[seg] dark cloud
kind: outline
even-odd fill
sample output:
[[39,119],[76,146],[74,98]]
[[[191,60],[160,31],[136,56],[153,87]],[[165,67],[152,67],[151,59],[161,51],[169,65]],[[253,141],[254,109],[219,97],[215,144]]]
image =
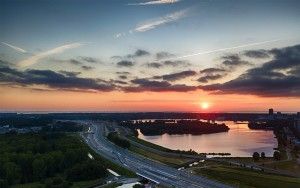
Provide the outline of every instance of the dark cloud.
[[203,74],[200,78],[197,79],[198,82],[205,83],[209,83],[207,82],[212,81],[220,79],[227,75],[228,70],[227,70],[223,68],[208,68],[201,70],[200,73]]
[[178,66],[190,66],[191,65],[188,61],[178,60],[173,60],[175,61],[167,60],[169,61],[164,61],[163,64],[167,66],[177,67]]
[[0,67],[0,82],[6,84],[11,85],[17,85],[26,87],[35,85],[44,86],[55,89],[64,90],[84,90],[107,91],[111,91],[115,89],[115,86],[106,82],[104,82],[100,79],[84,78],[77,77],[77,75],[72,74],[66,75],[66,73],[59,73],[49,70],[29,70],[21,71],[7,67]]
[[250,65],[252,64],[247,61],[242,60],[239,56],[240,55],[235,54],[231,54],[229,55],[223,56],[221,59],[223,60],[222,65],[226,66],[227,67],[233,68],[246,65]]
[[139,49],[133,54],[138,57],[143,56],[150,55],[150,53],[149,52],[144,50]]
[[81,61],[74,59],[70,59],[68,62],[75,65],[82,65],[83,63]]
[[154,87],[167,87],[171,85],[169,82],[163,81],[153,81],[143,78],[141,79],[137,79],[131,80],[132,83],[137,84],[144,87],[149,87],[147,86]]
[[119,61],[117,64],[118,66],[123,67],[130,67],[134,66],[134,63],[132,61],[122,60],[123,61]]
[[61,63],[68,63],[79,66],[83,65],[83,62],[80,60],[73,58],[72,59],[68,59],[64,60],[60,59],[50,59],[51,61]]
[[252,50],[246,51],[245,50],[244,55],[251,58],[258,58],[256,59],[262,58],[266,58],[270,57],[270,56],[267,50],[262,50],[263,49],[259,50]]
[[161,68],[163,65],[159,63],[155,62],[151,63],[147,63],[146,65],[151,68]]
[[296,66],[292,69],[287,72],[288,74],[295,75],[300,75],[300,65],[298,66]]
[[144,91],[161,92],[171,91],[178,92],[183,92],[194,91],[198,89],[198,87],[196,86],[189,86],[182,84],[177,84],[173,85],[166,81],[153,81],[146,79],[135,79],[130,82],[138,86],[134,86],[124,87],[121,89],[126,92],[144,92]]
[[71,71],[73,72],[67,71],[59,71],[59,73],[63,74],[70,77],[75,77],[79,75],[80,74],[82,73],[80,72],[75,72]]
[[81,66],[82,69],[88,71],[89,71],[95,68],[91,66],[82,65],[84,66]]
[[119,78],[123,80],[128,78],[127,77],[126,75],[125,75],[119,75]]
[[129,75],[130,73],[131,72],[124,71],[118,72],[120,71],[116,72],[116,74],[120,74]]
[[222,74],[208,74],[210,75],[206,75],[201,77],[197,79],[197,81],[202,83],[206,83],[213,80],[217,80],[222,78],[225,76]]
[[139,49],[137,50],[136,50],[134,54],[129,54],[128,53],[127,58],[133,58],[146,56],[150,55],[150,52],[140,49]]
[[115,80],[111,79],[110,82],[111,83],[124,85],[129,84],[127,82],[120,80]]
[[300,76],[299,72],[300,66],[300,45],[279,49],[274,49],[268,52],[272,54],[275,57],[271,60],[265,63],[260,67],[250,69],[236,79],[220,84],[213,84],[200,87],[205,90],[212,91],[215,93],[226,93],[245,94],[249,94],[266,97],[300,97]]
[[122,59],[122,56],[112,56],[111,59]]
[[10,62],[0,59],[0,66],[10,66],[12,64]]
[[174,57],[175,55],[168,52],[163,51],[161,52],[156,53],[156,54],[155,56],[157,60],[159,60],[167,58]]
[[92,57],[80,56],[79,58],[84,61],[90,63],[96,63],[101,62],[97,59]]
[[207,68],[202,70],[201,69],[200,73],[211,74],[215,73],[219,73],[226,72],[226,70],[222,68]]
[[102,63],[101,61],[97,59],[92,57],[80,56],[75,58],[63,60],[59,59],[52,59],[50,60],[54,62],[65,63],[70,63],[74,65],[81,66],[88,63]]
[[166,60],[168,61],[159,62],[155,62],[144,64],[147,66],[153,68],[160,68],[164,66],[177,67],[184,67],[192,65],[187,61],[180,60],[176,60],[172,61],[173,60]]
[[161,79],[169,81],[174,81],[186,78],[187,77],[194,76],[198,74],[194,71],[188,70],[187,71],[183,71],[175,73],[162,75],[160,76],[156,76],[152,78],[157,79]]
[[300,56],[300,45],[298,45],[294,46],[280,49],[273,49],[269,51],[274,57],[274,60],[269,62],[265,64],[264,65],[265,68],[278,70],[283,69],[289,69],[294,68],[299,66],[300,60],[299,62]]

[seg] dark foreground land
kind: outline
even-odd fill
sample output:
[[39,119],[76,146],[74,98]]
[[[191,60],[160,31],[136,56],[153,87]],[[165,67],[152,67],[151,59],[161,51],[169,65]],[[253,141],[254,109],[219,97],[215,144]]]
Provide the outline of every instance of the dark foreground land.
[[[228,131],[225,125],[199,121],[190,119],[200,119],[213,120],[217,119],[239,121],[249,121],[260,116],[262,114],[239,114],[235,113],[221,114],[173,113],[100,113],[24,114],[8,113],[0,115],[0,188],[12,187],[16,188],[39,187],[87,187],[92,187],[102,185],[116,178],[106,169],[111,169],[126,179],[137,176],[132,172],[124,168],[129,168],[135,171],[171,185],[190,185],[197,182],[205,185],[208,181],[205,177],[216,180],[209,185],[217,185],[243,187],[299,187],[300,183],[299,175],[300,171],[299,160],[299,149],[293,145],[291,141],[287,140],[286,131],[289,127],[295,133],[293,126],[272,126],[279,144],[278,149],[281,154],[280,159],[262,158],[255,160],[251,157],[245,158],[213,158],[209,159],[192,151],[175,151],[155,145],[137,138],[135,129],[139,128],[143,134],[153,135],[166,133],[171,134],[185,134],[193,132],[197,134],[205,134],[220,131]],[[124,122],[131,122],[138,119],[148,119],[139,122],[146,122],[135,125],[124,125]],[[115,187],[119,184],[114,181],[108,185]],[[293,115],[285,115],[288,121]],[[199,163],[191,166],[195,161]]]
[[[16,185],[22,185],[30,187],[60,187],[64,188],[71,187],[88,187],[94,184],[101,184],[105,183],[105,179],[110,175],[107,170],[108,168],[112,169],[121,174],[133,175],[130,172],[110,162],[94,153],[89,147],[82,142],[78,136],[62,133],[42,133],[38,134],[10,134],[0,135],[0,186],[1,188],[10,187]],[[88,155],[92,156],[92,160]]]

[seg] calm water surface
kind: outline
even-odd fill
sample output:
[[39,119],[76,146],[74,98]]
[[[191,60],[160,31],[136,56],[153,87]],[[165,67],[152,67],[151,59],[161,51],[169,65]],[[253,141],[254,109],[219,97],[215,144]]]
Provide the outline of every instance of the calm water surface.
[[249,129],[247,123],[240,124],[236,124],[231,121],[226,121],[224,122],[230,129],[228,132],[211,134],[201,135],[170,135],[166,134],[159,136],[145,136],[140,133],[138,137],[145,140],[153,143],[159,145],[172,149],[188,150],[191,149],[196,151],[205,153],[214,152],[216,153],[223,152],[231,153],[231,156],[240,157],[245,157],[252,156],[253,152],[265,152],[266,156],[272,156],[274,150],[272,149],[277,147],[277,141],[274,137],[273,131],[255,130]]

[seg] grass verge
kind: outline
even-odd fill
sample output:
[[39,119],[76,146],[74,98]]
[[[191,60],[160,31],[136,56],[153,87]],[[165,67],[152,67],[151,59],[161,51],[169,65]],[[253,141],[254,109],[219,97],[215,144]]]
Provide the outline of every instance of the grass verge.
[[293,160],[289,161],[280,161],[268,164],[265,164],[264,166],[275,169],[279,170],[283,170],[288,171],[297,175],[300,176],[300,166],[297,162],[296,160]]
[[135,137],[133,136],[128,136],[127,138],[132,141],[136,142],[143,145],[157,150],[165,152],[172,152],[173,150],[157,145],[146,141]]
[[131,145],[129,149],[129,150],[133,152],[151,159],[155,160],[173,167],[177,167],[188,162],[189,160],[184,158],[176,157],[170,157],[164,156],[151,152],[144,150],[135,146]]
[[207,176],[209,178],[215,179],[221,182],[229,184],[235,186],[244,188],[245,187],[267,187],[278,188],[287,187],[291,188],[295,187],[295,188],[300,186],[300,178],[294,178],[290,177],[271,174],[261,172],[257,172],[249,170],[236,167],[230,167],[221,165],[219,166],[215,166],[207,168],[193,169],[196,174]]

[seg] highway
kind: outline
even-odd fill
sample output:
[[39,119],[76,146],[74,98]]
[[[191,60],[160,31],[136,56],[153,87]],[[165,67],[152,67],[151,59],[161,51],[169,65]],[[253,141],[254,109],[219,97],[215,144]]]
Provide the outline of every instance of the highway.
[[139,175],[156,183],[158,183],[172,187],[187,188],[226,188],[230,186],[228,186],[203,177],[194,175],[184,171],[180,171],[174,168],[165,165],[133,153],[125,149],[119,147],[115,145],[106,139],[105,132],[105,126],[110,122],[90,122],[86,123],[90,126],[90,130],[94,134],[81,134],[86,143],[95,151],[99,154],[116,163],[135,172]]

